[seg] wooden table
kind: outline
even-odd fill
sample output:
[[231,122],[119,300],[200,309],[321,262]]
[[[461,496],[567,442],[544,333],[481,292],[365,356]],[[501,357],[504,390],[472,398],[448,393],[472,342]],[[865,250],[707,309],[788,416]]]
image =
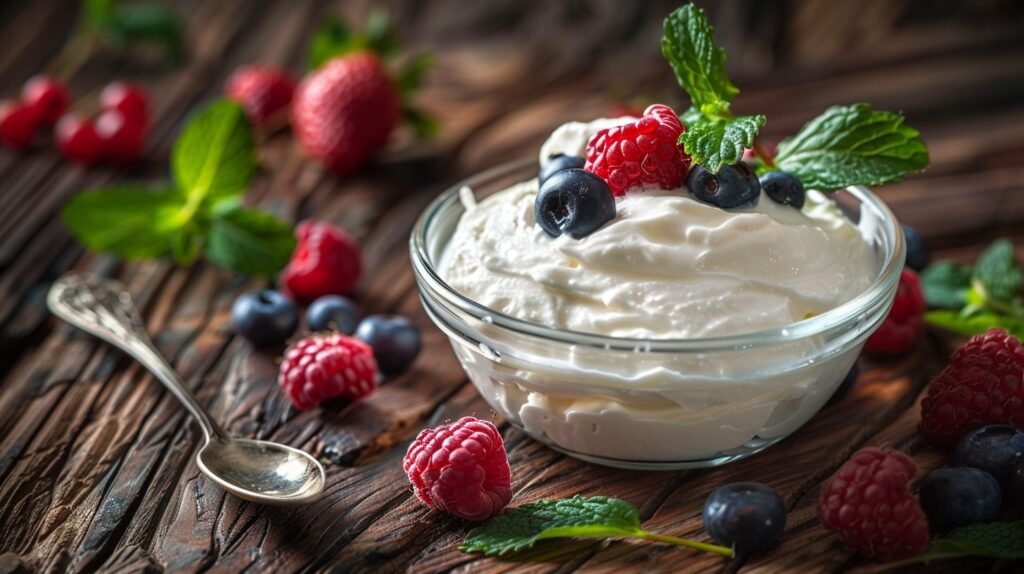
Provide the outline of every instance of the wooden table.
[[[393,1],[392,11],[412,48],[436,53],[437,66],[420,101],[443,120],[443,130],[435,141],[417,144],[404,137],[360,175],[340,181],[304,158],[285,133],[262,144],[263,168],[250,190],[249,201],[294,220],[314,216],[339,223],[361,238],[368,266],[357,299],[367,311],[409,314],[423,329],[426,349],[410,373],[388,381],[367,401],[297,414],[275,387],[275,356],[255,352],[227,330],[230,305],[238,294],[257,285],[203,264],[181,270],[165,260],[131,265],[83,252],[55,216],[62,204],[84,188],[122,181],[166,178],[168,151],[189,110],[218,95],[226,77],[240,64],[264,60],[301,70],[306,39],[324,13],[365,14],[367,2],[183,2],[175,5],[188,21],[190,60],[175,72],[153,71],[101,53],[85,59],[68,80],[77,95],[91,94],[117,76],[144,82],[154,99],[156,124],[143,165],[131,173],[68,167],[48,145],[24,154],[0,152],[0,561],[0,571],[194,571],[554,571],[843,571],[867,566],[818,526],[814,511],[820,485],[857,447],[879,445],[906,450],[925,470],[943,464],[946,455],[925,445],[915,433],[919,394],[956,342],[932,333],[910,357],[885,363],[862,359],[862,375],[850,396],[824,410],[794,436],[756,457],[709,471],[630,472],[589,465],[556,453],[502,423],[513,472],[514,504],[577,493],[619,496],[636,504],[649,531],[705,539],[698,513],[712,488],[736,480],[759,480],[779,488],[789,507],[788,530],[777,549],[741,563],[654,544],[585,541],[546,544],[514,563],[458,553],[467,525],[418,504],[400,468],[407,443],[422,427],[471,412],[489,418],[490,412],[458,366],[443,335],[428,322],[420,307],[406,252],[407,233],[420,210],[445,186],[487,167],[532,153],[559,122],[608,114],[613,93],[641,94],[677,105],[685,103],[658,51],[661,19],[676,3]],[[930,144],[933,165],[926,174],[880,190],[901,219],[923,231],[938,256],[970,261],[993,237],[1009,236],[1024,248],[1024,30],[1019,7],[1010,2],[987,3],[982,9],[908,2],[744,2],[715,2],[712,11],[742,92],[737,109],[768,114],[767,135],[784,136],[831,103],[869,101],[881,109],[902,109]],[[48,316],[42,298],[52,280],[70,268],[115,277],[127,283],[143,307],[148,329],[213,415],[232,433],[286,442],[317,454],[327,467],[329,486],[321,503],[293,510],[265,508],[227,496],[201,475],[192,460],[201,434],[173,398],[125,356]],[[54,59],[74,23],[75,2],[4,3],[0,10],[0,92],[8,94]],[[965,560],[943,566],[949,571],[1011,569],[1007,564]]]

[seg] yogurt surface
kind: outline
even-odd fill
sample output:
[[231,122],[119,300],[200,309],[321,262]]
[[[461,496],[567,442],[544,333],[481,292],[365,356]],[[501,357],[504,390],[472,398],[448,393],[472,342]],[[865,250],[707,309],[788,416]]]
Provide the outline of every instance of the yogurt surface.
[[[468,204],[441,262],[440,273],[451,286],[480,303],[502,313],[550,327],[621,337],[662,339],[723,336],[779,327],[831,309],[863,292],[875,275],[877,265],[872,249],[856,227],[825,194],[810,190],[803,210],[774,202],[763,193],[755,206],[728,210],[694,200],[685,188],[667,191],[658,189],[635,190],[617,200],[617,217],[584,239],[547,236],[534,221],[534,201],[538,188],[535,178],[496,193],[478,203]],[[556,153],[581,155],[588,139],[600,129],[635,119],[627,117],[566,124],[556,130],[540,150],[542,159]]]

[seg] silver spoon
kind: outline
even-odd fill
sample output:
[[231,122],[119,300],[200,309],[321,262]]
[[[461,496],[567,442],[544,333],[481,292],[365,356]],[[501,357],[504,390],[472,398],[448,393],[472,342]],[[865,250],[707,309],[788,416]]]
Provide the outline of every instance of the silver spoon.
[[298,449],[268,441],[231,438],[215,423],[185,387],[180,377],[160,354],[147,335],[138,312],[124,286],[116,281],[69,273],[58,280],[49,291],[47,298],[48,307],[56,316],[117,347],[137,360],[160,380],[197,420],[205,435],[205,443],[196,456],[196,462],[201,471],[222,488],[244,499],[260,503],[279,505],[297,505],[310,502],[319,497],[325,487],[325,475],[322,465],[309,454]]

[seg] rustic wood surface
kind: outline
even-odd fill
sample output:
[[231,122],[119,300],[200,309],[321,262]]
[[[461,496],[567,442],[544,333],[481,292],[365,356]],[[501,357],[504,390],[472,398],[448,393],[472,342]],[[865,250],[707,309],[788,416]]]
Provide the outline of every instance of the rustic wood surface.
[[[164,261],[128,265],[82,251],[55,216],[62,204],[82,189],[128,178],[143,181],[165,178],[170,145],[190,110],[219,94],[226,77],[240,64],[262,60],[301,70],[306,40],[325,13],[362,19],[369,2],[268,2],[183,0],[174,4],[188,21],[189,60],[182,68],[166,71],[99,53],[83,59],[68,76],[75,94],[92,98],[108,80],[123,77],[142,82],[154,97],[155,128],[142,166],[130,173],[68,167],[48,145],[23,154],[0,153],[0,572],[18,571],[506,571],[842,571],[871,568],[819,527],[813,510],[821,482],[858,447],[881,444],[908,452],[927,470],[946,459],[915,435],[919,394],[957,341],[932,332],[912,356],[892,362],[861,361],[862,375],[849,397],[825,409],[794,436],[758,456],[714,470],[677,472],[628,472],[585,464],[545,448],[499,420],[513,469],[514,504],[577,493],[615,495],[637,504],[649,531],[705,539],[699,516],[702,501],[717,484],[754,479],[778,487],[790,509],[787,532],[776,550],[740,562],[658,545],[586,541],[545,544],[513,562],[458,553],[467,525],[418,504],[399,464],[409,441],[422,427],[464,414],[492,416],[453,358],[447,342],[421,311],[406,253],[408,230],[421,209],[445,186],[484,168],[534,153],[548,132],[562,121],[606,115],[618,97],[642,96],[681,105],[683,100],[659,54],[660,20],[677,2],[465,2],[453,0],[391,2],[391,11],[412,50],[435,53],[438,64],[419,100],[444,124],[439,138],[422,144],[401,136],[383,157],[354,177],[339,181],[302,156],[287,133],[262,143],[263,168],[249,192],[250,201],[294,220],[312,216],[337,221],[362,239],[369,270],[357,298],[366,311],[407,313],[423,328],[426,349],[410,373],[388,381],[369,400],[297,414],[277,390],[275,356],[256,352],[226,329],[233,297],[255,285],[203,264],[181,270]],[[829,104],[858,101],[904,111],[930,144],[933,166],[924,174],[880,191],[900,218],[924,232],[937,256],[969,261],[993,238],[1010,235],[1024,254],[1024,12],[1015,1],[959,2],[707,1],[741,93],[736,108],[768,114],[767,135],[782,137]],[[264,508],[226,495],[202,476],[192,460],[201,436],[182,408],[150,376],[113,349],[48,317],[42,300],[50,281],[71,268],[119,278],[132,288],[158,344],[211,412],[231,433],[286,442],[317,454],[326,466],[329,486],[322,503],[291,510]],[[78,14],[75,2],[43,1],[0,5],[0,93],[11,96],[26,78],[54,64]],[[1010,564],[971,559],[942,565],[944,571],[1012,571]]]

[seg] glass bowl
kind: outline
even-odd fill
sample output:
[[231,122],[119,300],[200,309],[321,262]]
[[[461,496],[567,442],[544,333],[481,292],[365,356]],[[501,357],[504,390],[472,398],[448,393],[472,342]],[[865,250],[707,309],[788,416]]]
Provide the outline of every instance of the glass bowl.
[[463,212],[460,192],[473,194],[477,200],[537,175],[536,160],[526,159],[496,167],[449,188],[428,206],[415,224],[410,242],[412,264],[424,308],[434,323],[449,337],[454,352],[473,384],[492,408],[536,440],[579,459],[610,466],[635,469],[678,469],[719,465],[751,455],[785,438],[806,423],[831,397],[855,361],[866,339],[883,321],[893,301],[905,255],[903,234],[892,212],[865,187],[851,187],[833,195],[876,253],[877,275],[865,291],[848,302],[822,314],[778,328],[724,337],[680,339],[634,339],[563,330],[517,319],[481,305],[450,287],[435,269]]

